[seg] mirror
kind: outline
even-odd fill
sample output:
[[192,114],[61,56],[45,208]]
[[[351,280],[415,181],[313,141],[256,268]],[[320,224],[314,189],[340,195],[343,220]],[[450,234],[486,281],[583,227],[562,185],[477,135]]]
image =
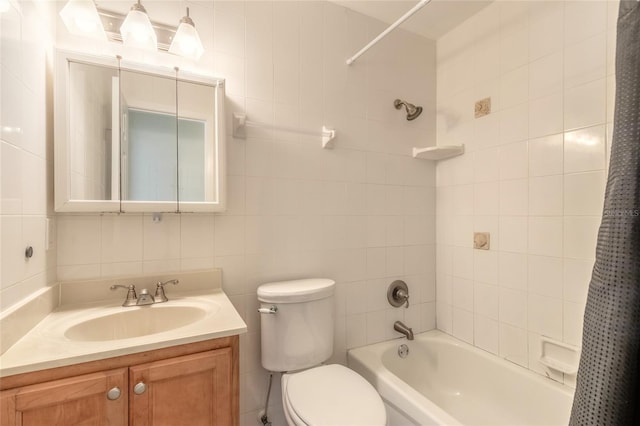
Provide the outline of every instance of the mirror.
[[225,208],[223,111],[224,81],[184,75],[180,71],[151,69],[122,63],[115,59],[88,57],[59,51],[56,69],[55,118],[55,181],[56,212],[190,212],[221,211]]

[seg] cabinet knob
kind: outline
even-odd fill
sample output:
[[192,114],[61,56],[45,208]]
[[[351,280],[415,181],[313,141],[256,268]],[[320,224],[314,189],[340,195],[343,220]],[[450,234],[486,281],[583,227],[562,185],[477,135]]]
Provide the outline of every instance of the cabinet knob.
[[134,393],[137,395],[143,394],[146,390],[146,384],[143,382],[138,382],[134,387]]
[[120,397],[121,393],[121,392],[120,388],[116,386],[117,387],[114,387],[107,392],[107,398],[110,400],[116,400]]

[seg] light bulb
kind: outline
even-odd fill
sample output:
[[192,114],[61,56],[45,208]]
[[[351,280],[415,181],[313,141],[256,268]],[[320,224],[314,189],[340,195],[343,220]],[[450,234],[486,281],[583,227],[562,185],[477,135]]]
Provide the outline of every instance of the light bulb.
[[169,49],[169,53],[175,54],[181,56],[191,58],[196,60],[200,58],[204,51],[200,38],[193,22],[189,15],[189,10],[187,7],[187,15],[182,18],[178,27],[176,33]]
[[69,0],[60,12],[60,16],[64,23],[68,31],[72,34],[86,36],[102,40],[107,40],[106,34],[96,7],[93,0]]
[[157,37],[144,7],[138,2],[132,6],[123,23],[120,30],[123,40],[125,46],[135,47],[155,51],[157,48]]
[[79,28],[82,32],[89,33],[95,31],[97,27],[96,23],[91,20],[86,18],[87,17],[77,17],[73,20],[77,28]]
[[0,13],[6,12],[10,10],[11,6],[9,2],[9,0],[0,0]]

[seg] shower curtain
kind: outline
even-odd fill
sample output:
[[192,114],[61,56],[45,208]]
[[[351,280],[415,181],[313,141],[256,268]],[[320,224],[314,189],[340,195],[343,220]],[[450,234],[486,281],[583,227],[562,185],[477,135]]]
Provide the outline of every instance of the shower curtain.
[[602,222],[599,231],[595,263],[589,289],[584,319],[582,350],[570,425],[640,425],[640,185],[640,2],[636,0],[621,0],[618,18],[616,56],[616,97],[613,140]]

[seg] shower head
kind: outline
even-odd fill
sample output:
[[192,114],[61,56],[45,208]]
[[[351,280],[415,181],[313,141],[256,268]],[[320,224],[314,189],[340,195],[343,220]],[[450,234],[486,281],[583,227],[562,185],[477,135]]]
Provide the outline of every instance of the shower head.
[[399,110],[404,106],[407,114],[407,120],[411,121],[418,117],[421,113],[423,109],[421,106],[416,106],[403,100],[397,99],[394,102],[395,108]]

